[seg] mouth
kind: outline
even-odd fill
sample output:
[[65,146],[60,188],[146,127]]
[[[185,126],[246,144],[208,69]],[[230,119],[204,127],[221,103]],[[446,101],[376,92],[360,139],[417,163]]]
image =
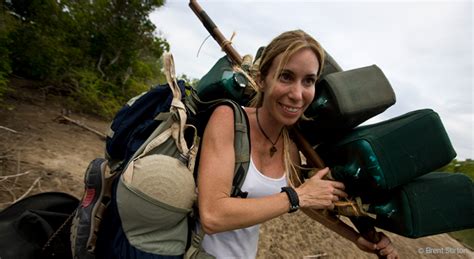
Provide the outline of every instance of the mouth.
[[284,110],[289,113],[295,114],[299,112],[302,108],[301,107],[289,106],[285,105],[280,103],[280,105],[283,109]]

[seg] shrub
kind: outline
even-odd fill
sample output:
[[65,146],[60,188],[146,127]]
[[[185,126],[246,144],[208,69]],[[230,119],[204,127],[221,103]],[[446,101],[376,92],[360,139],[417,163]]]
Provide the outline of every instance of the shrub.
[[111,118],[118,110],[124,102],[124,98],[115,95],[116,90],[116,86],[102,79],[94,72],[87,70],[78,70],[74,72],[70,81],[74,82],[73,90],[69,98],[69,103],[74,109],[98,115],[105,118]]

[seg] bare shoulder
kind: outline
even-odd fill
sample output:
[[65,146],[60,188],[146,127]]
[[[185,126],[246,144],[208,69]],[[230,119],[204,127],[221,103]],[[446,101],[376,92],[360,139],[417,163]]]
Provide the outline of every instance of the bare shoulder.
[[233,120],[234,113],[232,108],[226,105],[221,105],[217,107],[216,107],[213,112],[211,116],[211,118],[217,118],[220,120],[225,120],[227,117],[227,120]]
[[212,113],[208,122],[208,127],[209,125],[213,126],[218,125],[222,126],[226,125],[229,126],[229,125],[233,126],[234,117],[234,113],[231,107],[230,107],[226,105],[221,105],[217,107],[216,107]]
[[227,138],[232,137],[234,126],[234,114],[232,108],[226,105],[222,105],[215,108],[210,117],[206,126],[205,134],[220,138]]

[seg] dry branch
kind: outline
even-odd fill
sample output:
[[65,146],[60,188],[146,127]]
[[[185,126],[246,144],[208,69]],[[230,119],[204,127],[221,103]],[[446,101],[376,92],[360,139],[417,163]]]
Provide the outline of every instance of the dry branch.
[[[12,204],[24,198],[29,195],[37,184],[40,189],[40,181],[42,177],[41,176],[36,178],[36,179],[25,193],[18,198],[16,198],[16,196],[14,192],[10,189],[4,185],[0,185],[4,189],[12,196],[12,202],[0,203],[0,205],[3,205]],[[15,178],[15,180],[19,178],[18,177],[26,175],[34,171],[30,170],[23,173],[13,175],[3,176],[0,177],[0,182],[1,182],[10,178]]]
[[30,170],[26,171],[26,172],[13,175],[0,176],[0,182],[7,180],[7,179],[21,176],[26,175],[32,172],[32,170]]
[[13,201],[13,203],[17,202],[17,201],[21,200],[27,196],[39,182],[41,179],[41,177],[38,177],[33,183],[27,191],[20,197],[16,200]]
[[103,133],[84,124],[78,121],[72,119],[64,115],[61,115],[60,118],[72,123],[89,131],[92,132],[100,137],[104,140],[106,139],[106,135]]
[[18,134],[18,132],[12,129],[2,126],[0,126],[0,129],[2,129],[10,132],[16,134]]

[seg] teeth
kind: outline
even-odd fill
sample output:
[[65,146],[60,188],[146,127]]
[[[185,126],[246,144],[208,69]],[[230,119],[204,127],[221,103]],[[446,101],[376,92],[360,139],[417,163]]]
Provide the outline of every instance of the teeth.
[[298,108],[290,107],[286,106],[283,106],[285,110],[289,111],[290,112],[296,112],[300,109]]

